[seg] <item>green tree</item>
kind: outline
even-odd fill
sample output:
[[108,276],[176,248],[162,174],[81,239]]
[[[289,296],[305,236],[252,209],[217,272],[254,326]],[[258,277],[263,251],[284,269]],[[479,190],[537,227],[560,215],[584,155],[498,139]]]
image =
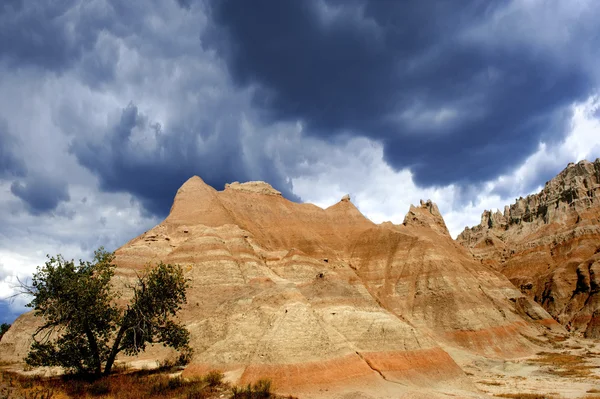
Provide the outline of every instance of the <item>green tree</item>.
[[9,329],[11,326],[11,325],[6,323],[2,323],[0,326],[0,341],[4,335]]
[[177,323],[174,318],[185,302],[188,283],[180,266],[161,263],[152,268],[148,267],[142,275],[138,275],[135,284],[130,286],[132,298],[124,308],[115,303],[119,296],[114,290],[111,281],[114,274],[114,254],[100,249],[96,251],[92,262],[79,261],[79,265],[60,256],[50,257],[43,267],[39,267],[32,279],[31,285],[22,285],[26,293],[32,295],[34,299],[27,305],[35,310],[35,315],[43,318],[44,323],[34,334],[34,341],[25,360],[29,366],[60,366],[74,372],[93,375],[97,377],[110,373],[116,357],[120,352],[130,355],[135,355],[145,350],[147,344],[160,343],[180,351],[182,359],[189,358],[191,351],[189,347],[189,333],[183,325]]

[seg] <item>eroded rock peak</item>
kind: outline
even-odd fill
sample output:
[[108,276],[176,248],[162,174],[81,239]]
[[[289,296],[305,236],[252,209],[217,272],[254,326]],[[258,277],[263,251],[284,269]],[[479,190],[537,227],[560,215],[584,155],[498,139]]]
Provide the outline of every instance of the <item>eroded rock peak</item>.
[[429,199],[426,201],[420,200],[420,205],[417,207],[411,204],[409,211],[405,217],[403,225],[408,226],[417,226],[428,227],[443,235],[450,236],[450,235],[444,220],[436,204]]
[[282,196],[281,192],[275,189],[269,184],[263,181],[250,181],[242,183],[238,182],[233,182],[225,185],[225,190],[235,190],[244,192],[255,193],[266,195]]

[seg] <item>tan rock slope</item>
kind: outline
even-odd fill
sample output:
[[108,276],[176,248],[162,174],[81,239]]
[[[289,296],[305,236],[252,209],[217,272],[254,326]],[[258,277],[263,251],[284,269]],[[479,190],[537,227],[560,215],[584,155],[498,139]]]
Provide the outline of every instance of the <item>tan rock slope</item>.
[[[192,334],[195,357],[184,373],[190,375],[216,368],[225,371],[230,380],[243,384],[264,377],[272,379],[278,391],[309,397],[358,397],[362,398],[435,397],[447,391],[464,398],[480,396],[447,350],[452,348],[469,353],[502,359],[527,355],[539,350],[533,343],[547,330],[564,331],[546,311],[515,288],[502,274],[474,259],[466,249],[452,240],[436,205],[428,201],[410,209],[403,225],[376,225],[362,215],[347,196],[326,210],[310,204],[292,203],[264,182],[232,183],[220,192],[205,184],[199,177],[192,177],[178,190],[169,216],[162,223],[117,249],[118,277],[125,281],[149,262],[163,261],[182,265],[192,282],[187,305],[180,314]],[[19,358],[27,348],[27,334],[11,334],[12,328],[2,342],[3,357]],[[16,321],[14,331],[24,331],[32,315],[25,315]],[[157,356],[153,351],[145,357]]]
[[584,333],[586,337],[600,338],[600,158],[594,162],[582,161],[576,164],[571,164],[554,178],[548,182],[540,193],[519,199],[513,204],[504,208],[504,213],[487,211],[483,213],[480,225],[465,229],[456,240],[469,249],[477,260],[503,273],[525,294],[539,303],[557,320],[571,330]]

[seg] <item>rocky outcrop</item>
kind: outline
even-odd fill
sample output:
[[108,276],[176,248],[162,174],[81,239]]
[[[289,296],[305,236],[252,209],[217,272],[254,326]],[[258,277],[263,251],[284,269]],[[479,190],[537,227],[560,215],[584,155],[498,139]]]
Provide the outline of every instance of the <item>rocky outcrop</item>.
[[230,183],[225,185],[225,190],[236,190],[267,195],[272,195],[281,196],[281,192],[280,192],[267,183],[260,181],[252,181],[243,183],[236,182]]
[[417,226],[430,228],[442,235],[450,237],[450,234],[443,218],[436,204],[429,200],[425,201],[421,200],[419,208],[411,204],[409,211],[404,220],[402,225],[409,226]]
[[484,211],[479,226],[467,228],[456,238],[458,242],[469,249],[475,258],[503,273],[525,294],[539,303],[557,320],[569,329],[583,333],[590,337],[600,338],[596,327],[598,323],[596,310],[600,309],[599,285],[600,235],[600,158],[594,162],[582,161],[576,164],[571,164],[554,178],[548,182],[540,193],[517,199],[514,204],[505,207],[503,212]]
[[[271,378],[279,391],[307,397],[402,397],[417,389],[425,397],[436,397],[436,391],[452,388],[459,397],[478,396],[446,348],[500,359],[531,354],[540,350],[534,343],[544,339],[542,333],[551,330],[561,333],[565,330],[540,306],[523,295],[503,275],[473,259],[467,250],[452,240],[436,205],[429,201],[411,209],[402,226],[389,223],[377,225],[366,219],[347,197],[327,209],[286,200],[265,183],[233,184],[218,192],[195,176],[179,188],[169,216],[160,224],[116,250],[118,266],[116,284],[127,284],[146,263],[162,261],[182,265],[191,283],[187,303],[179,315],[189,329],[196,356],[183,375],[195,375],[215,368],[223,370],[231,381],[244,384],[260,378]],[[27,347],[27,334],[9,334],[2,340],[2,357],[18,359]],[[15,322],[15,331],[26,331],[33,316],[26,314]],[[165,354],[152,349],[140,359],[154,359]]]

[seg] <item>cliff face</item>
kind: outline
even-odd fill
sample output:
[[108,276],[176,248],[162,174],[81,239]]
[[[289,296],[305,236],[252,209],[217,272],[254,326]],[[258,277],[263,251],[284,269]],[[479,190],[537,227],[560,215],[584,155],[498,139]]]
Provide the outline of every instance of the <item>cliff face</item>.
[[467,228],[458,236],[457,241],[469,249],[475,258],[503,273],[525,294],[539,303],[557,320],[569,329],[583,333],[589,337],[600,338],[599,320],[600,296],[600,158],[594,162],[582,161],[576,164],[572,164],[547,183],[540,193],[519,199],[513,204],[504,208],[504,213],[485,211],[478,226]]
[[[328,209],[290,202],[265,183],[231,184],[219,192],[194,176],[178,190],[169,216],[160,224],[117,250],[117,284],[128,282],[146,263],[162,261],[182,265],[191,282],[187,304],[179,315],[190,331],[196,356],[184,373],[191,376],[215,368],[225,371],[229,379],[242,384],[261,378],[271,378],[279,391],[310,397],[334,396],[349,392],[356,397],[398,397],[414,388],[427,397],[435,397],[438,388],[472,389],[462,370],[444,348],[457,348],[461,351],[502,359],[531,354],[540,350],[533,342],[545,339],[541,333],[551,330],[560,333],[565,331],[545,310],[518,291],[503,275],[473,259],[467,250],[452,240],[436,205],[428,201],[410,209],[403,225],[372,223],[360,213],[347,196]],[[25,314],[18,321],[2,341],[2,356],[17,360],[28,349],[28,335],[22,332],[31,329],[32,314]],[[154,360],[161,353],[152,350],[142,356]]]

